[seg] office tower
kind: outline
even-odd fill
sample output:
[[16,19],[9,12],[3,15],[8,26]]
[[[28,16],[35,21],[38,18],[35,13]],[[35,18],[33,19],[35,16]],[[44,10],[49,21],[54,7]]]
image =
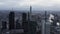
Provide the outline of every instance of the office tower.
[[26,13],[22,13],[22,26],[24,30],[24,34],[27,34],[28,30],[28,21],[26,20],[27,14]]
[[19,19],[17,19],[16,22],[16,29],[20,29],[21,27],[20,22],[19,24]]
[[30,6],[30,13],[32,13],[32,6]]
[[45,20],[42,20],[42,34],[50,34],[50,27],[51,23],[48,21],[45,22]]
[[29,15],[30,15],[29,19],[31,20],[32,10],[32,6],[30,6],[30,11]]
[[47,11],[45,11],[45,23],[47,20]]
[[31,21],[30,18],[29,11],[28,14],[28,34],[36,34],[36,30],[37,22],[35,21]]
[[41,21],[42,27],[42,34],[45,34],[45,20],[43,20]]
[[29,21],[29,34],[36,34],[36,30],[37,22],[35,21]]
[[7,27],[7,22],[6,21],[2,21],[2,26],[1,33],[0,34],[6,34],[7,30],[8,32]]
[[12,29],[14,29],[15,23],[15,18],[14,20],[15,16],[15,13],[14,12],[10,12],[9,17],[9,27],[10,31]]
[[60,34],[60,30],[58,29],[60,29],[59,25],[58,27],[57,24],[58,20],[56,19],[55,18],[51,26],[51,33],[54,34]]
[[51,24],[48,20],[45,25],[45,34],[50,34],[50,26]]
[[29,18],[29,12],[28,15],[28,20],[26,20],[27,15],[28,14],[24,13],[22,15],[22,25],[24,30],[24,34],[36,34],[36,30],[37,22],[33,21],[30,21]]
[[7,22],[6,21],[2,21],[2,30],[5,29],[7,29]]
[[22,21],[25,22],[26,20],[27,14],[26,13],[22,13]]

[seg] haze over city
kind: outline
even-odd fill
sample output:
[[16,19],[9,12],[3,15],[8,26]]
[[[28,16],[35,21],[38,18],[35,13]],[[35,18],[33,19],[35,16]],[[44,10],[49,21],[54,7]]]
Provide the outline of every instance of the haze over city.
[[13,10],[29,10],[30,5],[31,5],[33,10],[47,10],[56,11],[60,11],[60,0],[0,0],[0,10],[12,10],[13,7]]

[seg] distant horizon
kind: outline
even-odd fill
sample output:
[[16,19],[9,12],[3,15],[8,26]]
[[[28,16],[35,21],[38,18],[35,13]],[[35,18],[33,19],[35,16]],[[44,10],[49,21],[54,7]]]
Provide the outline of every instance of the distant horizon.
[[[12,11],[17,12],[22,12],[20,13],[25,12],[30,12],[30,10],[0,10],[0,12],[4,13],[8,13]],[[45,10],[42,11],[42,10],[37,11],[39,10],[35,10],[31,12],[34,13],[45,13]],[[60,11],[48,11],[46,12],[53,13],[60,13]]]
[[[29,10],[0,10],[1,11],[31,11]],[[31,10],[34,11],[60,11],[60,10]]]

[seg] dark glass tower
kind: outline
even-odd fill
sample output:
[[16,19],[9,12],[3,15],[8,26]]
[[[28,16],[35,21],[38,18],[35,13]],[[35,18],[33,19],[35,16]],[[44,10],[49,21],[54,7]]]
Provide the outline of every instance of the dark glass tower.
[[10,12],[9,17],[9,27],[10,31],[11,29],[15,29],[14,28],[15,18],[14,20],[15,16],[15,13],[14,12]]
[[19,20],[18,18],[16,21],[16,29],[20,29],[21,27],[20,23],[18,22]]
[[33,21],[29,21],[29,34],[36,34],[36,30],[37,22]]
[[28,30],[28,21],[26,20],[27,18],[27,14],[26,13],[22,13],[22,26],[24,30],[24,34],[27,34]]
[[7,22],[6,21],[2,21],[2,29],[7,29]]

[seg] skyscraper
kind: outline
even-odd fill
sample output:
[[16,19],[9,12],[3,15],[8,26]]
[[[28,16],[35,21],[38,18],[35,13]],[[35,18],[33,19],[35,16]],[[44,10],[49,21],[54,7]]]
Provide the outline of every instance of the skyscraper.
[[35,21],[29,21],[29,34],[36,34],[36,30],[37,22]]
[[7,22],[3,21],[2,22],[2,29],[7,29]]
[[41,24],[42,22],[42,34],[45,34],[45,20],[42,20]]
[[10,12],[9,17],[9,27],[10,31],[11,29],[15,29],[14,28],[15,23],[14,25],[15,22],[15,18],[14,20],[15,16],[15,13],[14,12]]
[[50,26],[51,24],[48,20],[45,25],[45,34],[50,34]]
[[26,20],[27,18],[26,19],[27,15],[26,13],[22,13],[22,26],[24,30],[24,34],[27,34],[28,30],[28,21]]
[[20,29],[21,27],[20,23],[18,22],[19,20],[18,18],[16,21],[16,29]]
[[32,6],[30,6],[30,14],[28,15],[30,15],[29,19],[31,20],[32,10]]

